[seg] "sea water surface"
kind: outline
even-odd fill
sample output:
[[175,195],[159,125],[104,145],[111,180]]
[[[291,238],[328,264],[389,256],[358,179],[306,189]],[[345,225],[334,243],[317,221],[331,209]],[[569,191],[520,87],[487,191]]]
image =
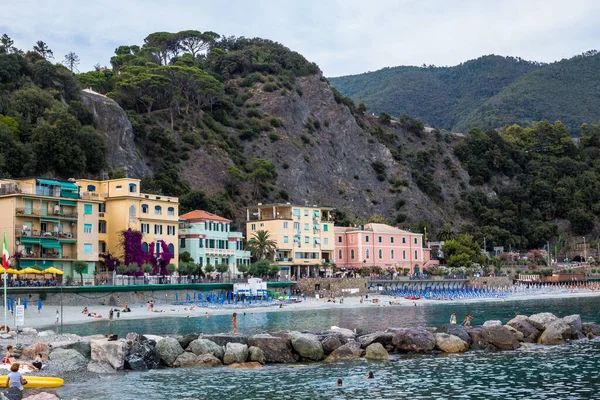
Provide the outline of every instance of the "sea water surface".
[[[232,370],[225,367],[205,368],[161,369],[143,373],[131,372],[105,376],[95,381],[66,385],[58,391],[62,398],[143,400],[174,399],[586,399],[599,398],[600,384],[600,340],[582,340],[559,346],[534,346],[508,352],[470,352],[463,354],[393,355],[389,362],[356,361],[331,364],[315,363],[284,365],[267,365],[263,370]],[[325,329],[333,325],[372,331],[393,326],[433,326],[446,323],[452,310],[461,315],[467,313],[474,315],[476,324],[491,319],[506,321],[515,315],[549,311],[561,316],[578,313],[584,321],[600,322],[600,298],[571,298],[565,299],[471,303],[459,305],[450,304],[410,307],[384,307],[248,314],[237,319],[240,331],[245,334],[282,329],[308,330]],[[207,322],[204,318],[169,318],[146,321],[119,321],[110,326],[105,323],[68,326],[68,331],[80,334],[118,332],[122,335],[129,331],[152,333],[222,332],[230,330],[230,315],[212,316]],[[363,380],[369,371],[374,371],[375,380]],[[344,387],[336,387],[337,378],[343,378]]]

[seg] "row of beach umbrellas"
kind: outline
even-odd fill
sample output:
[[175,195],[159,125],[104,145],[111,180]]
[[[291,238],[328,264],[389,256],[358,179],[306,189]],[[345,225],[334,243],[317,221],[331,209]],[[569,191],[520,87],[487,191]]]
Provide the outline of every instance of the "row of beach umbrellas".
[[21,270],[18,270],[10,268],[6,270],[7,275],[8,274],[15,274],[19,275],[26,274],[55,274],[62,275],[63,271],[58,269],[54,267],[50,267],[42,271],[40,270],[35,269],[35,268],[28,267]]

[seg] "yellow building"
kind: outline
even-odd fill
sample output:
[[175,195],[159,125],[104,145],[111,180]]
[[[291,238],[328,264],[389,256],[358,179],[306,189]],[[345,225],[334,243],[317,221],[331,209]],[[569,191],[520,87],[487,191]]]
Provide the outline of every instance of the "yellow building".
[[[123,251],[121,245],[121,232],[128,229],[138,230],[143,233],[143,251],[148,252],[153,242],[157,255],[162,253],[161,241],[165,243],[173,256],[172,263],[178,265],[178,255],[179,203],[178,198],[166,196],[140,193],[140,180],[131,178],[122,178],[102,181],[81,179],[76,182],[80,189],[80,195],[82,200],[98,201],[98,246],[101,253],[109,253],[115,258],[123,259]],[[106,272],[101,269],[100,273]]]
[[281,269],[281,277],[286,278],[293,276],[298,278],[308,276],[317,276],[325,273],[327,264],[334,262],[334,252],[335,248],[332,212],[333,208],[313,206],[299,206],[288,203],[284,204],[259,204],[255,207],[247,208],[246,229],[246,239],[250,241],[257,231],[263,230],[270,232],[270,238],[276,241],[277,247],[275,262]]
[[84,274],[84,278],[92,278],[99,253],[97,228],[98,224],[98,208],[100,201],[96,199],[83,200],[79,198],[79,188],[73,182],[47,179],[24,179],[22,180],[0,180],[0,233],[6,233],[8,249],[11,257],[15,256],[11,261],[16,268],[17,264],[22,268],[31,267],[42,269],[53,267],[63,270],[66,277],[80,278],[72,269],[73,261],[87,261],[88,267]]

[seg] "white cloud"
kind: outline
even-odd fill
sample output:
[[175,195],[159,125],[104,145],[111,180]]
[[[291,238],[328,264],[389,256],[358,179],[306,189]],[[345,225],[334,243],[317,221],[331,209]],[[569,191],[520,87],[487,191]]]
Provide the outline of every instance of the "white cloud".
[[168,2],[153,0],[105,0],[97,2],[66,0],[55,2],[28,0],[9,0],[12,4],[3,4],[2,13],[12,18],[0,21],[0,33],[7,32],[21,48],[28,49],[38,40],[45,40],[54,51],[57,62],[68,52],[75,51],[82,60],[81,70],[89,70],[95,63],[108,64],[116,46],[126,44],[141,44],[147,34],[157,31],[176,31],[188,29],[211,30],[221,34],[252,37],[257,36],[276,40],[316,62],[328,77],[363,72],[388,66],[429,64],[452,65],[486,54],[514,55],[527,59],[548,62],[571,56],[598,46],[600,35],[600,2],[581,0],[507,0],[503,1],[383,0],[369,2],[354,0],[311,0],[292,2],[269,0],[249,2],[241,0],[222,2],[205,2],[194,0],[173,0]]

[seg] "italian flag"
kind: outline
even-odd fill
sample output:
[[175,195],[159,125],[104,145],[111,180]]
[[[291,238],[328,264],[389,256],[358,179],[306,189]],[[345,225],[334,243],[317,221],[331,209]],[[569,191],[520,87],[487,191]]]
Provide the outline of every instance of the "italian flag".
[[4,233],[3,243],[2,262],[2,266],[6,271],[9,267],[8,262],[10,256],[9,255],[9,254],[6,237],[6,233]]

